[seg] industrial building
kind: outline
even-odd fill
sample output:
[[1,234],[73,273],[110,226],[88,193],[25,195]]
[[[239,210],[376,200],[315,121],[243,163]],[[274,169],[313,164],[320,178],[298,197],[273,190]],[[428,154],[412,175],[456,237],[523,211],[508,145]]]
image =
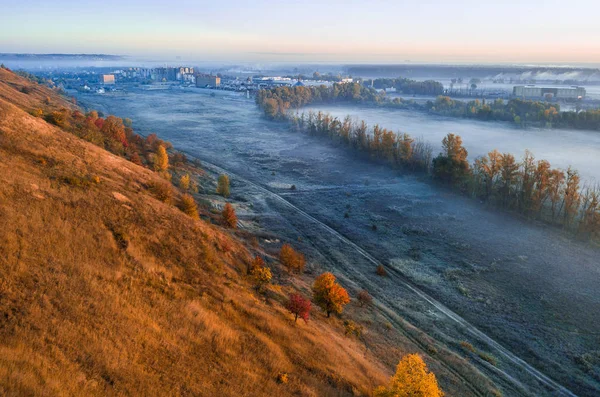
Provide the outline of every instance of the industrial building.
[[517,97],[528,98],[545,98],[550,97],[560,99],[582,99],[586,96],[586,91],[584,87],[573,86],[569,87],[540,87],[532,85],[527,85],[525,86],[515,86],[513,89],[513,95]]
[[217,87],[220,85],[221,81],[220,77],[211,75],[206,75],[200,74],[196,76],[196,86],[199,87]]
[[100,82],[105,85],[111,85],[115,84],[115,76],[112,74],[104,74],[100,76]]

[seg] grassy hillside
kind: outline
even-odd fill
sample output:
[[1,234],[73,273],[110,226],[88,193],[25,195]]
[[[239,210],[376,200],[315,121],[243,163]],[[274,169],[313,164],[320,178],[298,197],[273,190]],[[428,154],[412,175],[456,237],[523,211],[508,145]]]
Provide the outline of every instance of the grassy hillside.
[[[345,337],[338,323],[315,321],[296,324],[280,303],[285,289],[275,287],[268,302],[253,290],[244,272],[252,254],[238,237],[206,221],[193,219],[174,206],[157,200],[149,187],[164,181],[159,174],[80,139],[27,112],[41,107],[46,112],[72,106],[51,91],[4,70],[0,70],[0,251],[0,394],[6,395],[305,395],[339,395],[366,394],[387,379],[389,371],[356,340]],[[278,374],[288,373],[288,383],[278,383]],[[31,85],[28,95],[21,88]]]

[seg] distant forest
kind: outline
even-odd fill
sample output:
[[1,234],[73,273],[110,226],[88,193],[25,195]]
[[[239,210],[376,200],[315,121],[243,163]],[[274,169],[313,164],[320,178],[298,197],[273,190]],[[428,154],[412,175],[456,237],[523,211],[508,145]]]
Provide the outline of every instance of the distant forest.
[[[286,119],[289,109],[298,109],[309,104],[332,103],[352,103],[402,109],[412,109],[443,116],[475,119],[485,121],[505,121],[524,126],[536,126],[550,128],[570,128],[600,131],[600,109],[578,111],[560,111],[560,104],[520,99],[486,101],[478,99],[466,102],[439,95],[434,101],[428,101],[424,104],[399,98],[389,99],[385,93],[358,83],[335,83],[331,86],[310,86],[280,87],[258,91],[256,101],[269,119]],[[418,82],[407,79],[382,79],[393,82],[395,88],[404,93],[411,94],[434,95],[444,89],[439,82],[430,81]],[[381,79],[378,85],[383,84]]]

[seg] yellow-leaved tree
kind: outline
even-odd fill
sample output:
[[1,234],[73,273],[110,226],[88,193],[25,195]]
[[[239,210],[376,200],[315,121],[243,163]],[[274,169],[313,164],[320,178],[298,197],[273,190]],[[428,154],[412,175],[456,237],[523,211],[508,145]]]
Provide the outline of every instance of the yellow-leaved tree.
[[167,170],[169,166],[169,162],[168,155],[164,146],[163,145],[159,145],[157,149],[156,154],[154,166],[156,171],[165,171]]
[[425,363],[419,354],[410,354],[403,357],[400,361],[397,367],[396,372],[391,379],[389,387],[385,387],[381,386],[374,390],[374,397],[441,397],[444,395],[438,385],[435,374],[429,372]]

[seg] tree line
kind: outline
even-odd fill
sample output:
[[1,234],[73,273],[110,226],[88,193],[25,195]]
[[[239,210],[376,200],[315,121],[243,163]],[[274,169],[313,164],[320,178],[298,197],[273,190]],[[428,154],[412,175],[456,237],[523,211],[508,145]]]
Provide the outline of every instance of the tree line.
[[309,104],[320,103],[382,103],[385,99],[385,94],[379,93],[374,89],[362,85],[358,83],[336,83],[329,87],[324,85],[316,86],[308,86],[278,87],[270,89],[263,89],[258,91],[256,97],[256,104],[264,111],[266,118],[277,120],[282,120],[287,118],[287,112],[291,109],[298,109]]
[[343,120],[321,112],[288,116],[292,129],[312,135],[323,136],[341,145],[367,155],[370,159],[387,163],[393,167],[428,174],[437,182],[484,202],[492,207],[520,214],[531,220],[537,220],[560,226],[586,240],[597,240],[600,236],[600,185],[583,185],[577,171],[569,168],[565,171],[551,166],[547,160],[536,160],[528,150],[520,161],[511,154],[494,150],[470,163],[467,158],[468,154],[460,136],[449,134],[442,141],[442,152],[434,158],[431,145],[404,133],[395,132],[378,126],[369,127],[364,121],[354,121],[347,115]]
[[[517,98],[506,101],[499,99],[492,101],[481,100],[465,101],[456,100],[440,94],[435,100],[421,104],[414,101],[397,98],[391,99],[386,96],[385,92],[357,83],[336,84],[329,87],[324,85],[307,87],[281,87],[259,90],[255,100],[268,119],[281,120],[286,119],[286,115],[290,110],[311,104],[328,103],[349,103],[380,106],[401,109],[411,109],[438,115],[487,121],[506,121],[521,126],[536,126],[550,128],[566,128],[583,129],[600,131],[600,109],[591,109],[579,111],[560,111],[560,104],[541,101],[526,100]],[[420,82],[404,79],[375,79],[372,84],[377,88],[389,88],[393,81],[402,92],[435,95],[441,92],[440,83],[430,81]]]
[[428,101],[424,106],[425,110],[432,113],[447,116],[476,119],[486,121],[509,121],[521,126],[531,125],[551,128],[552,127],[596,130],[600,131],[600,109],[591,109],[580,111],[560,111],[560,105],[556,103],[518,99],[512,99],[506,102],[502,99],[497,99],[492,102],[478,99],[466,102],[452,99],[446,96],[438,96],[435,101]]
[[372,80],[372,87],[376,89],[386,89],[393,88],[400,92],[409,95],[431,95],[436,96],[444,93],[444,88],[442,83],[432,80],[418,81],[406,78],[399,77],[397,78],[380,78]]

